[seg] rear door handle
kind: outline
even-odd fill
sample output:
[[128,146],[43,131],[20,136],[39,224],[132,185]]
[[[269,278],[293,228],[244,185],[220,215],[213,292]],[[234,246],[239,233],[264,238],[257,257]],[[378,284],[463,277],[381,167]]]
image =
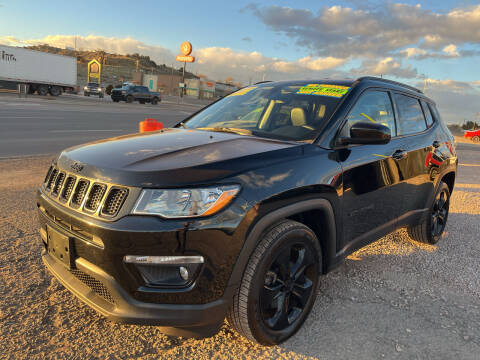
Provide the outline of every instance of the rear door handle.
[[404,159],[408,156],[408,152],[404,150],[398,149],[400,150],[397,150],[393,153],[392,158],[394,158],[396,160],[400,160]]
[[440,147],[441,144],[440,143],[438,140],[435,140],[432,144],[433,147],[436,148]]

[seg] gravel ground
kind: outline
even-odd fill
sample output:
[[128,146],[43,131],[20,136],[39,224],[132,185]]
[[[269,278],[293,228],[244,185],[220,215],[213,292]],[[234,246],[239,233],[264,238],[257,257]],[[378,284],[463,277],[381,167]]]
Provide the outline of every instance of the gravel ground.
[[176,338],[162,335],[156,327],[121,325],[107,321],[74,297],[46,272],[40,258],[41,247],[36,215],[35,190],[43,178],[49,162],[49,156],[0,161],[0,358],[31,359],[55,358],[82,359],[122,359],[133,358],[148,359],[171,358],[200,359],[260,359],[273,358],[364,359],[391,358],[480,359],[480,254],[480,166],[480,147],[459,144],[461,164],[456,189],[453,194],[448,226],[444,237],[438,246],[420,245],[410,241],[404,231],[398,231],[351,255],[342,266],[321,279],[319,295],[311,315],[296,336],[280,346],[267,348],[250,343],[225,325],[217,336],[202,340]]

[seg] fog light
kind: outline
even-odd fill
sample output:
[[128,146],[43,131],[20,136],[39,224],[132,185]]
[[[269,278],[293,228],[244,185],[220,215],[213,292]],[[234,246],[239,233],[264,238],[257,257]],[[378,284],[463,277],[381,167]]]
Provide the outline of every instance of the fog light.
[[147,286],[162,287],[186,287],[193,283],[200,273],[204,259],[202,256],[146,256],[128,255],[124,257],[124,263],[133,264],[145,282]]
[[180,276],[181,276],[183,280],[187,281],[189,277],[189,275],[188,271],[185,267],[181,266],[180,266],[179,270]]

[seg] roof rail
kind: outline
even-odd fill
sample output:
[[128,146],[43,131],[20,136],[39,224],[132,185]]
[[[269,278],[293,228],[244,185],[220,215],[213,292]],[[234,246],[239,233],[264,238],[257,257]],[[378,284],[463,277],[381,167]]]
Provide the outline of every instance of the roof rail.
[[365,76],[358,78],[356,81],[368,80],[379,81],[388,83],[402,87],[406,88],[419,93],[423,94],[423,92],[419,89],[412,86],[408,85],[395,81],[387,79],[371,76]]
[[267,81],[263,81],[257,82],[253,85],[255,85],[264,83],[268,83],[273,81],[265,80]]

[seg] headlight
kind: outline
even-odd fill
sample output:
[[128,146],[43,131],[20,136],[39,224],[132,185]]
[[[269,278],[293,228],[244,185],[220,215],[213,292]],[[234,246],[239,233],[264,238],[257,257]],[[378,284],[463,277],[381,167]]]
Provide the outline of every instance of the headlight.
[[126,91],[123,91],[120,93],[125,94],[126,94]]
[[85,85],[84,90],[88,90],[88,87],[86,86]]
[[97,88],[97,91],[101,92],[102,90],[102,88]]
[[230,203],[230,202],[240,190],[240,186],[222,186],[206,188],[192,189],[144,189],[141,194],[134,208],[133,213],[138,214],[158,215],[163,217],[170,218],[195,217],[206,216],[216,213]]

